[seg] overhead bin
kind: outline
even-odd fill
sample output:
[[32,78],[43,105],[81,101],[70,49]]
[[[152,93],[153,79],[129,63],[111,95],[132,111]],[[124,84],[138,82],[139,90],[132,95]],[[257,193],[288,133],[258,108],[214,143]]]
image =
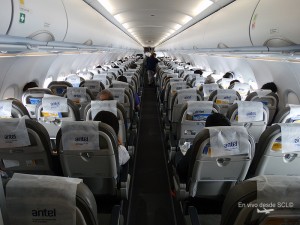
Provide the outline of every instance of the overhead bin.
[[218,11],[211,16],[210,15],[211,19],[206,27],[203,43],[206,48],[218,48],[247,47],[252,46],[249,35],[249,24],[254,10],[259,0],[239,0],[232,3],[221,10]]
[[299,11],[300,7],[300,0],[286,0],[282,1],[266,0],[261,0],[258,5],[253,15],[250,26],[250,33],[252,42],[254,46],[262,46],[262,45],[270,47],[281,47],[288,46],[296,44],[300,44],[300,28],[299,23],[300,19],[300,15]]
[[5,35],[7,33],[10,23],[12,15],[12,5],[11,0],[1,0],[0,15],[0,35]]
[[135,42],[121,30],[109,22],[109,21],[83,1],[81,0],[63,0],[66,9],[68,20],[68,30],[64,42],[71,42],[89,45],[96,45],[104,47],[126,48],[130,47],[137,48],[137,43]]
[[39,41],[62,41],[66,33],[67,27],[67,20],[63,4],[62,4],[61,0],[13,0],[13,15],[12,24],[10,29],[8,35],[14,36],[31,38],[31,39]]

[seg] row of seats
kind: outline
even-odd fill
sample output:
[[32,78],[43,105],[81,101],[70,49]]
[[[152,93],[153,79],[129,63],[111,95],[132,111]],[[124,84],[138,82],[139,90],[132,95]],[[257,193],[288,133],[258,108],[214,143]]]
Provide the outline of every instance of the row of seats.
[[[275,129],[280,137],[284,124],[280,125],[275,125],[266,130],[270,115],[270,109],[275,113],[278,97],[269,91],[257,91],[247,96],[249,101],[235,101],[242,99],[237,91],[230,89],[226,90],[220,89],[211,91],[207,101],[203,101],[201,94],[195,89],[191,88],[182,78],[175,78],[178,74],[170,74],[169,68],[160,64],[158,69],[157,80],[158,100],[163,99],[162,106],[162,111],[165,116],[165,124],[170,121],[169,129],[170,135],[170,147],[169,154],[171,160],[177,150],[178,151],[182,148],[186,148],[188,142],[192,144],[193,148],[193,160],[189,166],[190,171],[187,183],[183,184],[177,178],[178,196],[185,198],[192,196],[203,196],[224,195],[229,189],[231,185],[248,177],[264,174],[297,175],[294,167],[298,165],[297,149],[290,153],[286,153],[288,146],[282,147],[280,138],[271,137],[274,133]],[[251,150],[248,155],[241,157],[245,160],[237,160],[233,157],[213,157],[208,159],[205,149],[210,148],[209,144],[211,140],[210,133],[210,129],[204,128],[206,117],[214,112],[225,113],[222,107],[226,109],[226,115],[230,120],[232,125],[229,129],[233,129],[232,133],[236,134],[235,140],[241,141],[240,135],[237,131],[243,127],[249,136],[248,140]],[[209,185],[207,188],[203,188],[206,179],[221,181],[222,190],[217,188],[218,185],[214,184],[215,190]],[[241,162],[240,168],[236,167],[235,161]],[[294,107],[293,115],[300,115]],[[299,129],[298,124],[293,124],[294,129]],[[228,188],[223,187],[224,183],[229,183]],[[205,190],[212,191],[213,194],[205,193]],[[163,97],[160,94],[163,89],[165,90]],[[233,175],[233,171],[238,171],[237,175]],[[220,135],[220,142],[225,139]],[[232,104],[228,106],[228,99]],[[229,98],[220,98],[222,95]],[[254,143],[258,143],[256,149]],[[283,114],[279,113],[277,118]],[[276,146],[278,147],[278,151],[275,150]],[[282,111],[286,114],[286,109]],[[202,192],[197,194],[197,190]],[[165,83],[161,82],[164,78]],[[168,76],[172,77],[167,80]],[[173,99],[169,97],[173,95]],[[222,166],[224,162],[226,166]],[[223,163],[218,163],[218,160]]]
[[[268,91],[255,91],[244,97],[246,101],[232,101],[232,105],[226,106],[226,111],[221,110],[223,101],[219,101],[218,95],[219,86],[214,84],[210,85],[201,84],[201,89],[195,88],[195,79],[203,83],[203,79],[193,77],[198,75],[191,74],[192,84],[181,78],[185,76],[184,66],[170,61],[160,63],[156,79],[158,100],[161,105],[161,110],[165,123],[166,137],[175,137],[176,143],[170,142],[170,152],[182,151],[184,155],[189,147],[188,141],[191,145],[187,178],[182,180],[173,166],[173,181],[177,199],[187,203],[190,198],[225,198],[221,215],[207,215],[200,215],[198,219],[197,211],[192,206],[189,210],[189,214],[195,217],[192,224],[233,224],[270,224],[299,221],[299,205],[295,206],[290,197],[293,194],[287,191],[290,187],[295,191],[294,195],[299,195],[299,162],[298,134],[300,130],[300,126],[296,123],[299,119],[299,112],[300,106],[287,106],[277,114],[275,120],[278,124],[267,127],[273,120],[278,104],[278,96]],[[224,114],[230,119],[232,126],[204,128],[205,121],[208,115],[219,111]],[[269,187],[267,198],[260,199],[262,187]],[[284,201],[291,202],[292,207],[285,207],[277,206]],[[174,92],[168,90],[175,86],[172,82],[178,82],[179,89],[173,88]],[[202,89],[214,87],[218,90],[207,91]],[[240,93],[236,93],[236,100],[241,100]],[[255,110],[247,110],[247,106]],[[259,113],[260,120],[256,120]],[[244,181],[247,177],[252,179]],[[256,119],[251,122],[250,118]]]

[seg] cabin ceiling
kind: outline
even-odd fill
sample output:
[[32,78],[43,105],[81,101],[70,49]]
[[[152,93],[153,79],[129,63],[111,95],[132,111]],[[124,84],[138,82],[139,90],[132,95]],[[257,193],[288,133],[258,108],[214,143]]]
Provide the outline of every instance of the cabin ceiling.
[[116,0],[84,0],[96,10],[117,26],[143,46],[155,47],[164,41],[181,32],[188,27],[235,0],[128,0],[124,1]]

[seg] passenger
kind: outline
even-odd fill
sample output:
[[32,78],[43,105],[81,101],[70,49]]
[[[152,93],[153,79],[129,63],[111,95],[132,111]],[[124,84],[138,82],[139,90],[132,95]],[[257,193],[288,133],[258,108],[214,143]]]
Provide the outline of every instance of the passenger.
[[276,84],[273,82],[268,82],[270,83],[266,83],[260,88],[263,89],[267,89],[272,91],[273,93],[277,93],[277,89],[278,91]]
[[233,79],[234,77],[233,72],[226,72],[223,76],[223,78],[228,78]]
[[[173,161],[176,168],[177,173],[180,179],[180,181],[185,182],[187,181],[188,171],[192,150],[192,144],[189,149],[187,151],[185,155],[183,155],[181,151],[176,152],[175,156]],[[224,126],[231,126],[229,119],[222,114],[218,113],[214,113],[209,116],[208,116],[206,120],[205,127]]]
[[211,76],[213,75],[210,75],[206,77],[204,84],[208,84],[215,83],[215,79]]
[[38,87],[38,85],[35,81],[31,81],[33,82],[30,82],[26,84],[25,85],[23,88],[23,92],[27,91],[29,88],[33,88]]
[[[136,94],[138,93],[134,93],[134,98],[135,110],[137,113],[140,109],[140,99],[138,95]],[[117,80],[123,82],[127,83],[127,78],[124,76],[122,75],[118,77]]]
[[229,85],[229,87],[235,83],[240,83],[240,81],[236,79],[237,80],[232,80]]
[[202,77],[203,71],[202,70],[198,69],[194,71],[194,74],[200,74]]
[[136,69],[137,68],[137,64],[135,63],[133,63],[129,65],[129,69]]
[[146,66],[148,77],[148,85],[150,86],[154,86],[154,76],[156,72],[156,68],[157,64],[159,61],[156,57],[156,54],[154,53],[152,53],[150,57],[148,57],[146,62]]
[[114,100],[114,96],[113,95],[109,90],[105,89],[103,90],[99,93],[99,100],[103,101],[106,100]]
[[[116,134],[118,137],[119,130],[119,123],[117,118],[112,112],[106,111],[99,111],[94,118],[94,121],[100,121],[107,124],[112,127]],[[122,143],[120,139],[118,138],[118,151],[119,161],[119,165],[122,166],[126,164],[130,158],[129,154],[126,148],[120,143]]]

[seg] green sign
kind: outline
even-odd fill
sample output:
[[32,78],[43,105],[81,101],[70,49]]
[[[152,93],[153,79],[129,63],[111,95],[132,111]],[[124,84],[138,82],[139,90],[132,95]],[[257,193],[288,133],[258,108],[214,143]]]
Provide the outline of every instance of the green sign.
[[21,23],[25,23],[25,14],[24,13],[20,13],[19,22]]

